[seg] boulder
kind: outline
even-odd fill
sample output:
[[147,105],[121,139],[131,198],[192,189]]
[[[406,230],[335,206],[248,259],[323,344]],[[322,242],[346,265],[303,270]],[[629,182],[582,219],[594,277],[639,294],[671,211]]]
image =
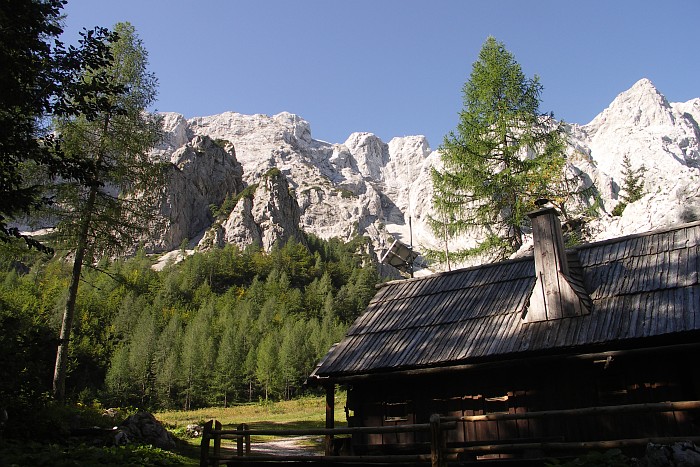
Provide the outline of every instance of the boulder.
[[647,446],[644,457],[637,462],[637,467],[695,467],[700,466],[700,449],[693,443],[689,441],[675,443],[671,445],[665,445],[650,443]]
[[130,416],[119,425],[116,440],[117,444],[124,444],[125,442],[143,444],[148,444],[163,449],[169,450],[176,447],[176,443],[175,439],[150,412],[140,411],[135,414]]

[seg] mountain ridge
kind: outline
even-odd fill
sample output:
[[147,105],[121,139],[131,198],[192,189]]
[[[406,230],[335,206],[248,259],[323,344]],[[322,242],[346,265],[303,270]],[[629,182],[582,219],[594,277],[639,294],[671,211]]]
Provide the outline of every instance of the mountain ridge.
[[[234,148],[234,158],[242,166],[241,182],[248,186],[258,183],[270,169],[277,168],[284,177],[297,202],[300,228],[323,238],[338,237],[347,239],[357,234],[369,236],[378,254],[395,239],[413,243],[419,251],[424,248],[441,249],[443,241],[432,233],[428,226],[432,194],[429,169],[440,164],[438,151],[432,149],[424,136],[395,137],[386,143],[372,133],[362,132],[351,133],[344,143],[331,143],[313,139],[309,122],[286,111],[272,116],[226,113],[187,119],[176,113],[163,113],[167,138],[154,152],[163,160],[172,160],[178,150],[197,138],[206,138]],[[567,167],[571,171],[584,176],[599,192],[599,217],[588,220],[584,240],[597,240],[651,229],[678,222],[700,218],[700,200],[697,194],[700,183],[700,97],[684,103],[670,103],[651,81],[644,78],[619,95],[589,123],[568,125]],[[629,156],[633,167],[646,167],[645,196],[625,209],[621,217],[609,215],[619,201],[622,178],[622,159]],[[451,249],[472,245],[476,239],[468,235],[450,242]],[[236,217],[226,219],[229,233],[222,233],[227,242],[238,243],[233,233]],[[216,223],[210,215],[211,225],[199,233],[200,238]],[[168,247],[176,248],[174,235]],[[161,252],[169,249],[162,244]],[[222,199],[212,202],[220,205]]]

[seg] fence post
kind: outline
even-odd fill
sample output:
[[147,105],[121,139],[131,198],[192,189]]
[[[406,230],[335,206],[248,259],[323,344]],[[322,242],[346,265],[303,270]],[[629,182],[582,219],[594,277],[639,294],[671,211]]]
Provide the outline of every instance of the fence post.
[[[221,435],[220,433],[213,436],[214,440],[214,455],[217,459],[217,466],[218,464],[218,460],[221,456],[220,457],[221,439]],[[222,424],[218,421],[215,421],[214,424],[214,430],[219,430],[219,432],[222,428]]]
[[[325,429],[334,429],[335,394],[335,384],[330,384],[325,387],[326,391],[326,404],[325,408],[326,412],[326,416]],[[329,456],[333,455],[333,435],[328,433],[325,437],[325,456]]]
[[204,425],[200,447],[200,467],[205,467],[208,465],[209,451],[210,439],[213,421],[214,420],[210,420],[204,424]]
[[[251,438],[250,434],[246,434],[244,435],[245,439],[245,456],[249,456],[251,452]],[[245,423],[242,424],[243,430],[247,430],[249,429],[249,425]]]
[[444,446],[444,441],[441,427],[440,414],[431,414],[430,419],[431,445],[431,467],[445,467]]
[[[242,457],[244,455],[243,451],[244,441],[244,436],[243,434],[239,434],[236,439],[237,447],[237,455],[238,457]],[[244,430],[244,424],[239,424],[236,429],[240,432]]]

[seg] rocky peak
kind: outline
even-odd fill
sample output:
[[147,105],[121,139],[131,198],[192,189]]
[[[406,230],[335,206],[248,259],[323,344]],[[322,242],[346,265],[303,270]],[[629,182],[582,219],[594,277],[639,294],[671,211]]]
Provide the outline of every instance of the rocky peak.
[[700,157],[699,135],[697,125],[690,114],[681,112],[674,108],[648,79],[642,79],[631,88],[621,94],[589,124],[582,127],[590,154],[597,166],[597,184],[606,197],[616,201],[622,179],[622,160],[629,156],[633,169],[645,166],[647,171],[645,183],[649,191],[673,189],[668,184],[676,185],[694,172],[688,170],[699,167]]
[[189,140],[188,129],[188,125],[186,120],[183,115],[172,112],[162,113],[164,137],[160,144],[156,148],[155,153],[169,156],[175,150],[187,144]]
[[296,199],[283,173],[278,168],[273,168],[264,175],[259,183],[248,187],[238,198],[234,207],[223,222],[214,224],[204,236],[198,245],[202,250],[214,246],[222,246],[229,243],[237,245],[242,248],[251,245],[257,245],[268,252],[276,243],[284,244],[293,237],[298,243],[306,244],[306,240],[300,227],[300,211]]
[[378,137],[371,133],[352,133],[345,142],[344,145],[352,155],[359,171],[362,176],[377,181],[383,181],[384,177],[383,170],[389,159],[388,145],[380,140]]
[[671,103],[673,109],[684,115],[693,119],[696,124],[700,124],[700,98],[696,98],[691,100],[684,103]]
[[628,127],[636,127],[642,129],[657,125],[673,125],[675,121],[675,115],[670,105],[663,94],[661,94],[649,79],[644,78],[635,83],[630,89],[619,94],[607,108],[585,127],[594,132],[607,125],[624,125]]

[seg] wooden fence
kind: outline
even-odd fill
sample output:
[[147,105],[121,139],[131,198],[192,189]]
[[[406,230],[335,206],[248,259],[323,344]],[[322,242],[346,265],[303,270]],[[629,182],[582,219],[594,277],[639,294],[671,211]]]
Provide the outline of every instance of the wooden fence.
[[[553,417],[570,417],[615,414],[696,411],[700,410],[700,401],[669,402],[607,406],[520,413],[498,413],[457,417],[447,417],[435,414],[430,417],[430,423],[371,427],[353,427],[288,430],[269,430],[249,429],[248,425],[242,424],[235,430],[223,430],[219,421],[210,421],[205,424],[201,445],[200,467],[222,464],[241,465],[278,462],[290,465],[294,463],[314,465],[353,465],[391,464],[430,465],[434,467],[445,467],[449,461],[463,460],[481,455],[540,451],[549,455],[554,453],[644,446],[649,443],[668,444],[680,441],[691,441],[700,444],[700,436],[644,438],[591,441],[521,441],[515,442],[472,441],[459,446],[447,446],[444,432],[456,428],[458,422],[487,422],[513,420],[547,419]],[[430,433],[430,454],[354,455],[332,455],[330,440],[336,435],[352,434],[403,433],[401,432]],[[249,438],[253,435],[295,436],[326,436],[326,451],[324,456],[302,455],[287,456],[273,455],[251,455],[251,443]],[[235,456],[222,456],[221,439],[233,439],[237,440]]]
[[[430,417],[430,423],[395,426],[367,427],[350,427],[313,429],[271,430],[251,429],[245,424],[240,424],[236,430],[223,430],[220,422],[211,420],[205,424],[201,444],[200,466],[227,464],[232,465],[239,464],[281,462],[294,462],[323,465],[338,465],[347,464],[368,465],[380,463],[407,464],[423,464],[437,466],[445,466],[445,439],[442,432],[455,428],[457,421],[445,421],[438,414]],[[431,440],[431,454],[394,455],[332,455],[330,439],[337,435],[356,434],[398,433],[401,432],[429,432]],[[270,455],[251,455],[251,443],[249,438],[254,435],[295,436],[326,436],[326,455],[296,455],[292,456]],[[221,439],[236,439],[236,456],[222,456]],[[213,452],[210,452],[213,442]]]

